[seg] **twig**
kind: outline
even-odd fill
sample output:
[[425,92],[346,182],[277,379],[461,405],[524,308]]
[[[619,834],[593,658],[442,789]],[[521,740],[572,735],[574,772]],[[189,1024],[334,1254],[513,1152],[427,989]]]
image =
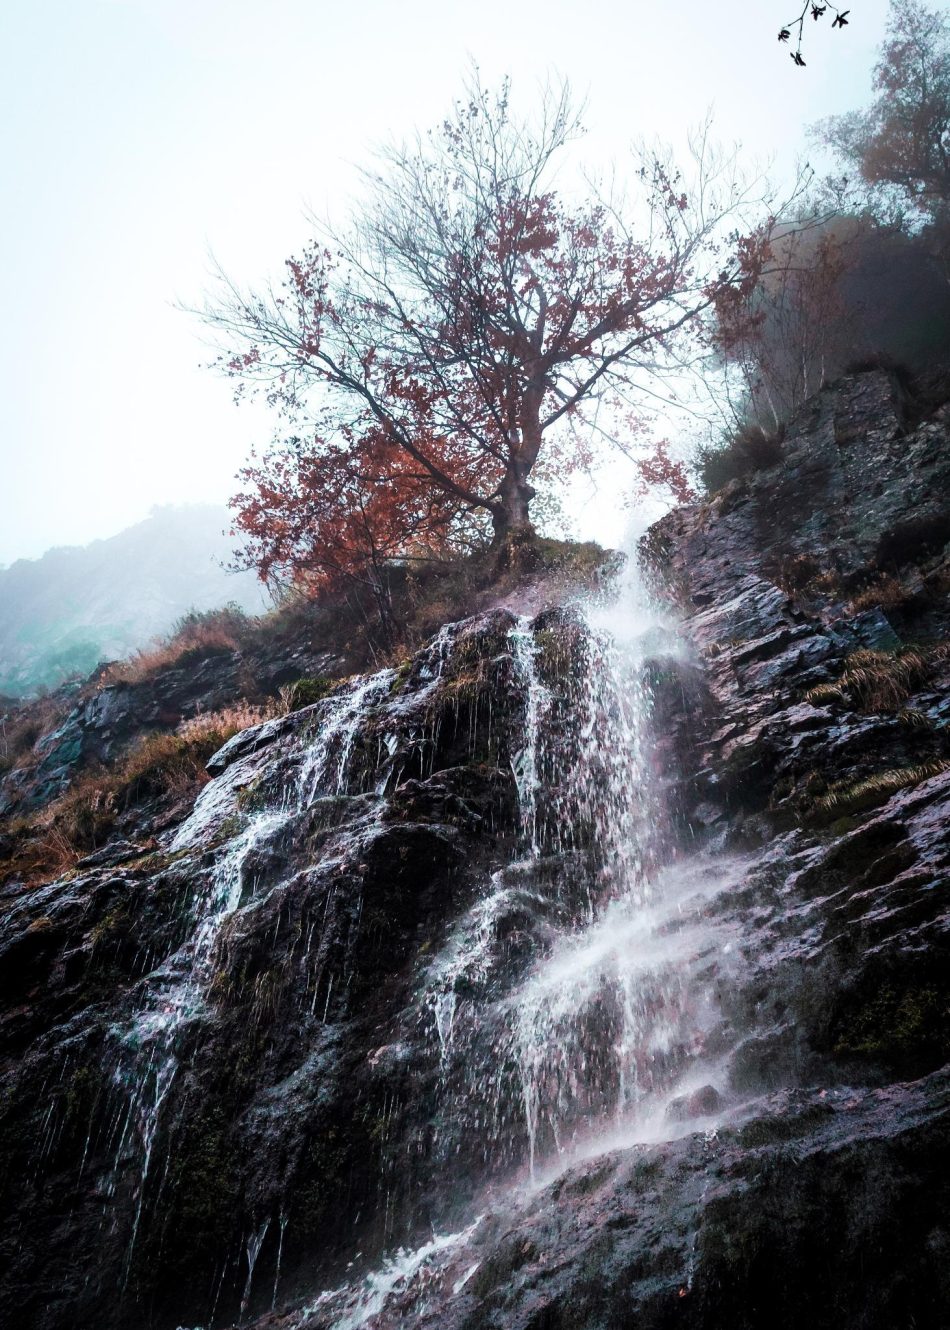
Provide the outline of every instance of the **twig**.
[[842,28],[848,25],[848,16],[851,10],[840,10],[828,0],[806,0],[798,17],[790,20],[781,28],[778,37],[779,42],[784,43],[790,40],[792,29],[797,27],[798,35],[796,49],[790,53],[791,58],[797,66],[804,67],[806,63],[801,54],[805,18],[810,12],[813,20],[817,21],[824,16],[829,9],[836,15],[831,27]]

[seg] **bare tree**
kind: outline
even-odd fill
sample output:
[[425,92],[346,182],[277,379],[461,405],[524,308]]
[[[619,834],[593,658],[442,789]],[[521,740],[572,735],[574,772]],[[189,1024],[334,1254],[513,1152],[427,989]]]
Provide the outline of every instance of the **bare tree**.
[[[442,125],[407,145],[390,147],[365,179],[366,201],[345,230],[322,229],[301,257],[289,260],[284,285],[255,295],[226,279],[204,314],[226,347],[219,364],[242,388],[260,389],[296,429],[297,461],[314,462],[338,506],[367,500],[367,476],[389,548],[446,539],[456,522],[482,514],[499,540],[530,529],[535,477],[585,465],[606,406],[637,391],[643,374],[658,370],[721,292],[740,277],[740,265],[723,241],[747,198],[703,139],[696,181],[688,186],[660,151],[641,154],[632,201],[570,200],[553,188],[558,158],[580,131],[566,86],[547,94],[535,120],[520,120],[512,110],[507,82],[493,95],[475,82]],[[255,559],[306,565],[306,551],[277,549],[287,513],[305,498],[307,464],[291,477],[280,446],[244,476],[251,488],[237,500],[237,524],[255,538]],[[335,523],[317,517],[311,534],[314,549],[334,539]],[[355,467],[360,483],[339,483],[326,473]],[[382,512],[391,497],[398,511]]]

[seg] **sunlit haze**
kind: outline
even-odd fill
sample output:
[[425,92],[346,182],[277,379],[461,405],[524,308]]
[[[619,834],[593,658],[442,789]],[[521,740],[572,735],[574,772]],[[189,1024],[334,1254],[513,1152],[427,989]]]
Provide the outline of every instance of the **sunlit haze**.
[[[373,143],[438,121],[475,60],[487,83],[509,73],[523,106],[548,76],[565,77],[587,102],[588,136],[578,151],[599,168],[614,160],[622,177],[631,139],[655,135],[678,142],[712,105],[717,134],[788,177],[805,146],[804,125],[863,103],[885,19],[885,0],[856,0],[847,32],[810,28],[807,69],[795,69],[774,35],[788,15],[778,0],[720,4],[689,0],[675,6],[595,0],[582,7],[564,0],[487,0],[470,5],[414,0],[345,6],[310,0],[92,0],[10,1],[0,17],[2,134],[7,203],[0,221],[7,270],[3,327],[3,486],[0,563],[112,534],[145,516],[153,504],[225,500],[252,443],[267,443],[272,423],[260,408],[234,406],[229,385],[202,366],[209,357],[199,324],[176,306],[200,303],[209,282],[209,253],[242,283],[271,277],[308,236],[305,211],[340,216]],[[617,540],[623,520],[612,483],[591,494],[581,481],[572,508],[578,534]]]

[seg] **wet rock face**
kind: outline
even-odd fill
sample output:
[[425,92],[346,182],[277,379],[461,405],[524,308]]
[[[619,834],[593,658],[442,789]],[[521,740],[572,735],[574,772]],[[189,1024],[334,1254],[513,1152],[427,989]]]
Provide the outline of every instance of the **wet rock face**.
[[[890,1091],[785,1092],[762,1101],[758,1116],[739,1128],[693,1135],[662,1146],[639,1147],[577,1167],[513,1216],[490,1217],[430,1261],[430,1282],[441,1291],[427,1308],[397,1296],[372,1325],[389,1330],[402,1325],[460,1330],[516,1330],[637,1325],[663,1330],[669,1327],[802,1327],[943,1325],[948,1291],[946,1208],[948,1086],[944,1074],[903,1088],[899,1103]],[[334,1322],[318,1312],[302,1323],[307,1330],[324,1330]]]
[[186,820],[146,839],[130,827],[63,880],[0,897],[0,1321],[34,1330],[258,1326],[262,1329],[605,1330],[612,1327],[945,1329],[950,1298],[950,896],[950,660],[942,650],[946,425],[938,417],[908,435],[888,377],[870,374],[825,391],[787,432],[783,466],[663,520],[646,542],[651,573],[677,600],[675,633],[630,604],[605,627],[600,610],[549,610],[530,620],[499,610],[447,627],[404,668],[346,681],[322,701],[237,735],[209,763],[213,778]]
[[[950,1011],[947,823],[950,818],[950,763],[947,570],[950,502],[948,422],[941,416],[905,435],[888,376],[870,373],[845,380],[813,401],[789,430],[782,467],[729,488],[710,503],[672,513],[649,535],[644,552],[655,575],[677,591],[693,659],[666,686],[667,712],[657,748],[670,770],[679,835],[753,853],[747,947],[760,1026],[737,1056],[733,1075],[750,1090],[790,1076],[822,1075],[831,1056],[853,1075],[921,1074],[950,1059],[945,1012]],[[881,571],[885,546],[890,550],[891,594],[882,608],[849,593],[869,570]],[[923,515],[940,539],[899,548],[891,536]],[[833,578],[819,574],[795,586],[787,567],[807,551]],[[753,1011],[746,1000],[736,1019],[748,1025]]]
[[[898,386],[888,373],[876,372],[846,377],[807,402],[786,428],[779,465],[732,482],[705,504],[677,509],[653,528],[646,545],[670,587],[680,590],[693,606],[724,605],[733,598],[735,585],[745,576],[758,576],[786,589],[810,588],[813,601],[861,588],[877,573],[897,573],[939,561],[950,537],[950,460],[947,447],[948,406],[912,430],[904,427]],[[926,568],[923,584],[914,588],[917,599],[927,597]],[[930,590],[939,601],[940,578]]]
[[519,825],[511,762],[519,695],[509,641],[514,616],[499,613],[442,636],[401,679],[392,671],[240,737],[212,764],[221,777],[206,789],[190,822],[149,854],[99,866],[5,902],[0,936],[4,1114],[0,1150],[4,1196],[4,1317],[17,1325],[169,1324],[208,1315],[217,1297],[222,1314],[236,1315],[247,1261],[246,1242],[269,1219],[272,1230],[264,1256],[273,1279],[277,1233],[286,1231],[281,1258],[288,1275],[317,1248],[327,1264],[352,1247],[353,1225],[370,1245],[399,1230],[415,1177],[398,1179],[381,1207],[379,1167],[390,1131],[425,1136],[412,1108],[433,1070],[417,1029],[399,1030],[393,1016],[409,1001],[416,957],[438,939],[479,878],[511,856]]

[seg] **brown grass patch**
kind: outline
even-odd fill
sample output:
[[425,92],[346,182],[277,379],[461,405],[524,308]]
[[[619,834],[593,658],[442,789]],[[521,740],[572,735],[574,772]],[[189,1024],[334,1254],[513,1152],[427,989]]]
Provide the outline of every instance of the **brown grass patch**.
[[914,599],[913,595],[898,578],[890,574],[883,574],[851,599],[848,606],[852,613],[860,613],[869,609],[878,608],[884,610],[901,608]]
[[274,710],[241,703],[186,721],[176,733],[154,733],[144,737],[112,765],[91,769],[79,775],[67,791],[35,814],[8,824],[5,832],[11,847],[5,862],[0,862],[0,881],[18,876],[29,882],[53,877],[74,868],[79,859],[105,845],[123,814],[153,799],[165,806],[194,799],[209,778],[204,767],[213,753],[235,734],[270,717]]
[[181,618],[168,638],[138,652],[128,660],[110,664],[99,678],[101,684],[141,682],[187,661],[209,655],[239,651],[253,632],[253,622],[236,607],[229,606],[222,609],[205,612],[193,611]]
[[936,760],[931,762],[909,767],[885,770],[859,781],[846,781],[835,783],[813,805],[815,812],[826,817],[832,815],[836,817],[860,811],[878,804],[900,790],[913,787],[949,769],[950,760]]
[[866,712],[898,712],[908,697],[930,679],[940,665],[950,659],[950,642],[928,648],[906,649],[896,652],[873,650],[859,650],[848,657],[844,671],[838,680],[818,685],[805,694],[806,700],[815,705],[838,703]]

